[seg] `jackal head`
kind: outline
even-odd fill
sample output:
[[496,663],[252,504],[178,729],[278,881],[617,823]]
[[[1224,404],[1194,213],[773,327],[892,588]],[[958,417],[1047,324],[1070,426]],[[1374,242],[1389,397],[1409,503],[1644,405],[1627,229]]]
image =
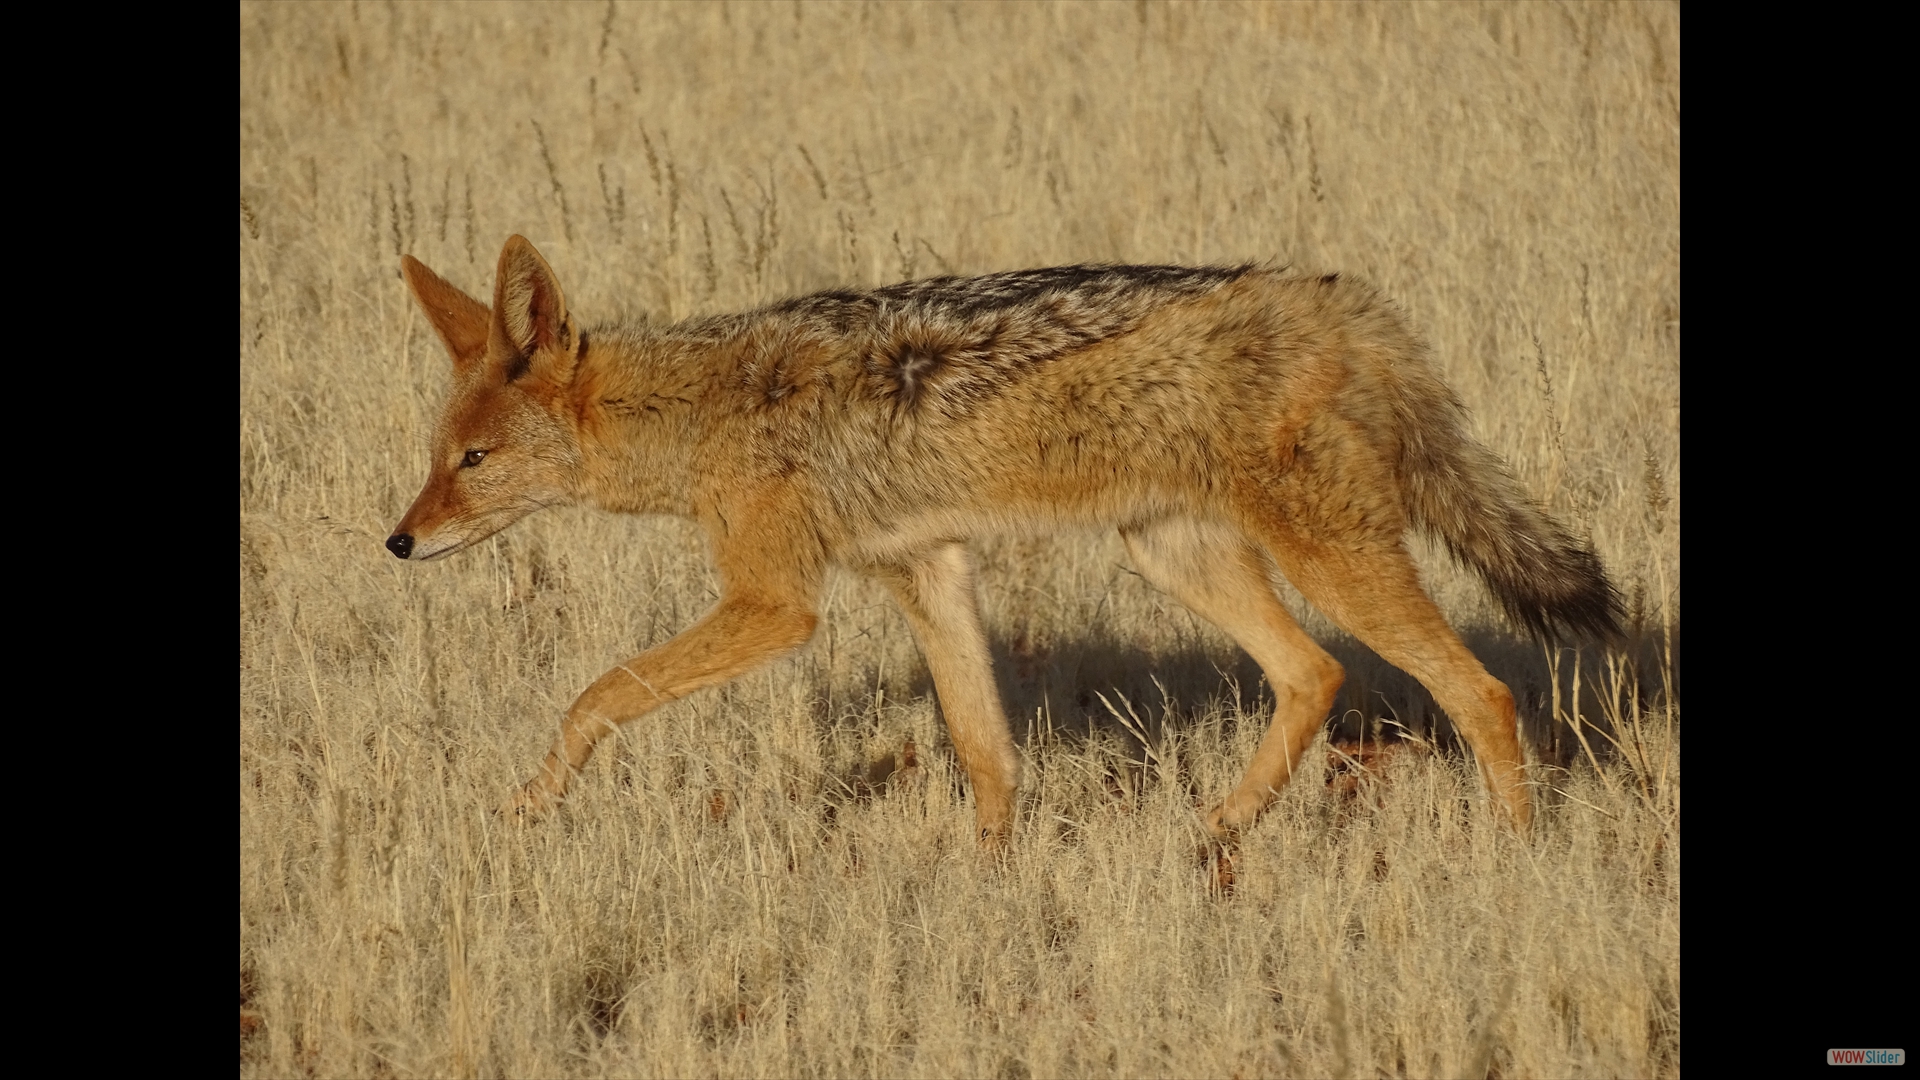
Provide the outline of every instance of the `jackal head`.
[[492,310],[408,256],[402,259],[402,276],[453,360],[454,388],[433,437],[433,459],[426,484],[385,545],[399,559],[437,559],[480,541],[541,507],[572,500],[581,464],[580,446],[569,391],[580,359],[582,340],[549,265],[525,238],[509,237],[500,256]]

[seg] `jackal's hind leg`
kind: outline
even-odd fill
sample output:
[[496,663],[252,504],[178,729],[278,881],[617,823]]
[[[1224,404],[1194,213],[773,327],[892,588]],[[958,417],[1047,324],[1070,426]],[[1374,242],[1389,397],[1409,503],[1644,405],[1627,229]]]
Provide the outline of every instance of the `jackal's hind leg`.
[[1524,827],[1531,819],[1531,807],[1511,690],[1487,671],[1456,634],[1421,585],[1415,564],[1398,538],[1362,537],[1335,540],[1303,536],[1278,523],[1264,539],[1283,573],[1311,603],[1388,662],[1415,677],[1429,691],[1473,750],[1485,783],[1515,825]]
[[1232,526],[1175,518],[1121,531],[1136,567],[1152,583],[1225,631],[1259,664],[1276,694],[1274,717],[1241,782],[1205,820],[1215,839],[1228,842],[1257,818],[1292,777],[1308,745],[1321,729],[1345,675],[1341,666],[1309,637],[1280,603],[1268,576],[1268,564],[1263,552]]
[[729,593],[694,626],[604,674],[576,699],[562,722],[561,729],[538,774],[501,808],[505,813],[538,817],[564,797],[573,775],[585,765],[599,740],[655,708],[703,688],[723,683],[792,651],[810,638],[817,618],[809,607],[756,594]]
[[973,787],[980,840],[990,845],[1002,842],[1010,829],[1021,766],[994,678],[976,595],[973,565],[965,546],[956,543],[940,546],[921,558],[884,569],[878,573],[905,614],[928,664],[954,747]]

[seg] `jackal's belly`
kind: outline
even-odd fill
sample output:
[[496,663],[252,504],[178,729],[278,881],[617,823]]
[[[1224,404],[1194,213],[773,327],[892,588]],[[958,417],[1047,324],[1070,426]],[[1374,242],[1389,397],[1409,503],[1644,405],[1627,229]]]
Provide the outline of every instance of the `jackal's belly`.
[[889,563],[913,558],[940,544],[994,536],[1017,537],[1045,535],[1069,530],[1123,528],[1177,516],[1219,516],[1205,496],[1205,484],[1148,482],[1137,476],[1098,479],[1072,475],[1056,476],[1028,474],[1020,477],[941,485],[944,498],[896,501],[891,513],[876,515],[851,530],[848,558],[855,562]]

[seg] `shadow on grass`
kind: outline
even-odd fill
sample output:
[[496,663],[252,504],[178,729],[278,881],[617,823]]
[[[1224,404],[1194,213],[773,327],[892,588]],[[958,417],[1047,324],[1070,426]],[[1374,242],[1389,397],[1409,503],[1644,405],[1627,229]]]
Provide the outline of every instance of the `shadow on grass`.
[[[1152,651],[1095,633],[1084,638],[1036,645],[1023,638],[992,642],[994,670],[1017,740],[1114,738],[1139,744],[1136,726],[1151,740],[1214,710],[1265,726],[1270,719],[1274,698],[1259,667],[1246,654],[1218,652],[1195,646]],[[1541,644],[1503,629],[1477,628],[1461,636],[1490,673],[1514,692],[1523,739],[1543,763],[1566,767],[1586,753],[1572,723],[1577,714],[1586,725],[1587,744],[1603,760],[1616,751],[1608,737],[1615,717],[1630,718],[1636,700],[1643,715],[1680,696],[1680,636],[1677,622],[1668,636],[1657,629],[1638,633],[1622,648],[1561,646],[1557,657]],[[1339,741],[1391,740],[1405,733],[1457,753],[1463,745],[1449,720],[1423,685],[1344,634],[1318,642],[1346,669],[1346,681],[1326,724],[1330,738]],[[911,683],[915,696],[933,696],[932,681],[922,666]],[[1574,708],[1577,667],[1578,705]]]

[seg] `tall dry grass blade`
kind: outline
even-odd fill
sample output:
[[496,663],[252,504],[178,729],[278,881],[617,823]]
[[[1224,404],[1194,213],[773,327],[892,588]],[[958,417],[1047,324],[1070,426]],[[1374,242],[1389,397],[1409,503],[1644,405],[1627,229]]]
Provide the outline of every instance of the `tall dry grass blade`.
[[1471,1039],[1468,1058],[1461,1074],[1464,1080],[1488,1080],[1498,1043],[1497,1027],[1505,1018],[1512,1003],[1518,976],[1510,971],[1505,977],[1497,999],[1492,1009],[1477,1026]]
[[1335,1063],[1331,1074],[1334,1080],[1350,1080],[1354,1075],[1353,1040],[1348,1021],[1346,1003],[1340,992],[1336,976],[1330,969],[1327,979],[1326,1001],[1327,1019],[1331,1044],[1335,1055]]
[[1116,689],[1115,693],[1127,707],[1127,714],[1123,716],[1103,692],[1095,691],[1095,695],[1099,698],[1108,711],[1140,744],[1147,761],[1157,767],[1164,763],[1152,740],[1146,732],[1145,724],[1138,716],[1132,704],[1125,695]]
[[1619,795],[1609,771],[1602,766],[1585,732],[1578,710],[1579,674],[1578,653],[1576,649],[1572,686],[1573,703],[1564,712],[1560,706],[1560,649],[1551,645],[1543,646],[1547,662],[1550,691],[1550,714],[1555,722],[1564,723],[1573,731],[1596,775],[1606,787],[1610,794]]
[[546,170],[552,194],[562,219],[564,235],[570,243],[575,239],[575,235],[568,200],[543,127],[536,121],[529,121],[535,133],[541,158]]

